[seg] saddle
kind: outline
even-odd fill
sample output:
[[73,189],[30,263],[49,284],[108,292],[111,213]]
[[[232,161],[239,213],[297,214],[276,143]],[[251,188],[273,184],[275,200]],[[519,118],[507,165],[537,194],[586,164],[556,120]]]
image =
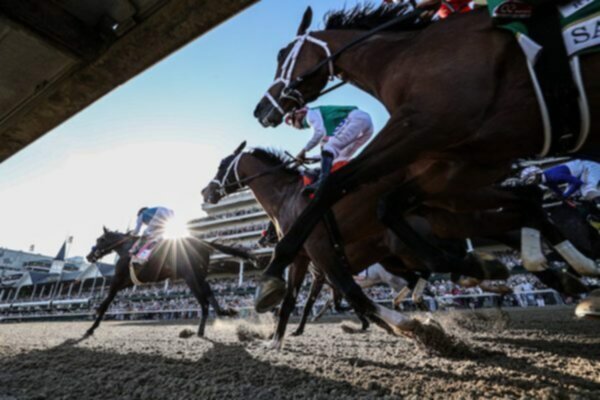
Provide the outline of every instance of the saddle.
[[514,33],[527,58],[529,71],[535,87],[545,127],[545,147],[539,156],[556,155],[576,152],[582,147],[589,130],[589,111],[579,68],[578,55],[600,50],[600,37],[597,33],[600,28],[600,0],[575,0],[557,5],[557,1],[549,0],[534,6],[523,0],[488,0],[488,7],[495,24]]
[[[302,172],[302,176],[303,186],[305,187],[315,182],[318,178],[320,174],[320,169],[316,168],[317,169],[308,169]],[[332,173],[334,173],[349,163],[349,160],[342,160],[334,163],[330,171]]]

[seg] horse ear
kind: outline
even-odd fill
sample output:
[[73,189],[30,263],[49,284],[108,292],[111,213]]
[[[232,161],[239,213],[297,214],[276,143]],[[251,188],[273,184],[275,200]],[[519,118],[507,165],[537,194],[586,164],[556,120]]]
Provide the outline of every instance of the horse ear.
[[298,29],[297,35],[300,36],[300,35],[304,35],[310,26],[312,22],[313,12],[312,13],[312,9],[309,5],[306,10],[303,16],[303,18]]
[[107,228],[104,226],[103,225],[103,230],[106,235],[108,232],[109,232]]
[[239,154],[245,147],[246,145],[246,141],[243,141],[234,152],[235,155]]

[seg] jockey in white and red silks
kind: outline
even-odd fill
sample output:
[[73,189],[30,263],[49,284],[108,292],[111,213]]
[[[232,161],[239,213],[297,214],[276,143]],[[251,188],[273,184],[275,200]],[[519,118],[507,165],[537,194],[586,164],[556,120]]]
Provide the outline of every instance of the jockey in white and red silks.
[[[475,4],[473,0],[423,0],[419,1],[416,1],[416,8],[434,8],[439,4],[439,8],[426,17],[436,20],[439,19],[444,19],[455,13],[463,13],[471,11],[475,8]],[[384,0],[384,3],[401,3],[406,2],[399,0]]]

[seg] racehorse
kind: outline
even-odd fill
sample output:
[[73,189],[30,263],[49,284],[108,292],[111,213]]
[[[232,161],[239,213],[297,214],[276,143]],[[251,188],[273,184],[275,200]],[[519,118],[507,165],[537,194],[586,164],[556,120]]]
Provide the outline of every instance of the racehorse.
[[88,336],[93,334],[118,292],[141,282],[158,282],[168,279],[174,280],[183,279],[201,306],[202,314],[197,334],[203,337],[210,304],[218,316],[232,316],[238,314],[235,310],[228,308],[221,308],[206,280],[208,271],[210,253],[215,250],[241,258],[254,263],[255,259],[243,250],[215,243],[208,242],[191,237],[176,239],[163,240],[156,246],[149,258],[137,272],[133,268],[129,251],[134,244],[140,238],[127,233],[120,233],[103,228],[104,232],[97,240],[95,245],[86,257],[88,261],[93,263],[114,251],[118,256],[114,275],[110,285],[108,295],[97,309],[95,321],[86,334]]
[[[478,201],[459,203],[451,198],[476,199],[478,190],[488,187],[507,175],[512,160],[539,154],[547,148],[539,107],[523,54],[513,35],[494,26],[487,10],[478,10],[419,28],[411,22],[391,26],[357,45],[346,46],[363,36],[367,30],[395,18],[402,8],[388,7],[374,10],[367,8],[331,13],[326,20],[324,30],[307,33],[312,20],[312,11],[308,9],[301,22],[295,40],[279,52],[276,79],[256,107],[254,115],[264,127],[280,125],[286,113],[318,98],[328,79],[337,76],[374,96],[386,107],[391,117],[381,131],[359,156],[325,180],[314,198],[277,246],[265,277],[279,277],[321,220],[326,211],[348,193],[379,180],[387,181],[378,194],[380,206],[377,216],[422,258],[455,266],[463,261],[443,252],[420,237],[404,218],[406,212],[435,198],[435,206],[443,210],[457,211],[449,203],[474,210],[482,204]],[[579,57],[590,111],[600,108],[600,80],[595,72],[600,69],[600,57],[595,53]],[[545,237],[556,247],[565,248],[570,264],[589,274],[599,274],[597,266],[571,246],[549,221],[545,221]],[[590,134],[577,150],[595,155],[600,139],[597,115],[592,113]],[[281,284],[265,278],[256,300],[258,308],[266,308],[278,299],[266,297],[273,287]],[[343,276],[338,284],[351,291],[349,277]],[[538,221],[543,221],[541,211],[531,208]],[[460,44],[447,38],[462,38]]]
[[[302,181],[299,169],[290,166],[291,160],[280,154],[258,148],[253,149],[249,152],[243,152],[245,141],[229,156],[222,160],[214,179],[201,191],[205,202],[216,203],[226,195],[248,186],[280,232],[285,232],[310,201],[302,192]],[[380,222],[370,217],[377,205],[376,198],[351,195],[344,198],[333,210],[338,221],[338,229],[346,246],[348,263],[344,266],[352,276],[376,262],[380,262],[389,271],[397,275],[415,270],[419,273],[429,273],[428,268]],[[290,313],[294,308],[296,296],[305,275],[310,260],[329,279],[338,256],[335,243],[331,243],[329,236],[323,232],[318,236],[311,236],[304,246],[304,251],[295,258],[289,274],[289,280],[280,312],[280,319],[274,341],[275,347],[279,345]],[[406,319],[400,314],[371,303],[353,280],[353,291],[343,293],[359,315],[363,314],[360,302],[372,304],[371,310],[365,314],[387,329],[397,330],[406,323]],[[473,265],[471,269],[456,271],[442,265],[434,265],[436,272],[446,273],[450,272],[470,276],[469,271],[478,271],[477,265],[479,260],[476,254],[469,254]],[[447,247],[454,246],[453,252],[458,253],[466,251],[460,242],[439,240]],[[514,222],[510,214],[505,221],[497,218],[495,225],[496,230]],[[507,278],[508,272],[503,265],[498,265],[499,279]],[[465,228],[457,225],[452,228],[458,237],[463,237]],[[414,227],[424,223],[415,216]]]

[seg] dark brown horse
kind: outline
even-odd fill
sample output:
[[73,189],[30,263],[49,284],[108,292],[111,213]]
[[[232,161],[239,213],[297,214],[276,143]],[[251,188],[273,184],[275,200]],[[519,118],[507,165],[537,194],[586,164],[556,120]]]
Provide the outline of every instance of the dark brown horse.
[[[279,232],[285,232],[308,203],[309,199],[301,193],[303,187],[301,174],[297,168],[289,167],[290,161],[285,156],[258,148],[246,153],[241,153],[246,143],[242,143],[234,153],[222,160],[215,177],[202,192],[205,202],[216,204],[226,194],[232,193],[245,186],[250,187],[258,202],[262,205]],[[360,199],[354,198],[354,202],[341,204],[336,210],[336,215],[340,221],[339,229],[344,239],[350,275],[355,275],[376,262],[380,262],[391,273],[401,276],[418,276],[429,272],[422,263],[415,263],[408,267],[399,256],[405,250],[401,244],[393,238],[393,234],[375,221],[371,225],[365,224],[358,233],[354,228],[356,223],[355,210],[360,209]],[[313,284],[319,287],[324,281],[323,274],[332,285],[337,287],[327,273],[329,266],[337,262],[338,256],[327,234],[314,240],[307,241],[302,252],[295,258],[289,272],[287,290],[283,289],[284,300],[281,306],[278,324],[273,342],[274,347],[280,347],[288,319],[295,306],[298,292],[307,272],[311,260],[316,269]],[[398,329],[398,326],[408,322],[404,316],[380,306],[376,306],[375,314],[369,316],[376,322],[382,322],[386,329]]]
[[[254,149],[249,152],[241,153],[246,143],[242,143],[234,153],[222,160],[215,177],[202,192],[205,202],[216,203],[224,196],[248,185],[279,231],[285,232],[310,201],[302,192],[302,181],[300,173],[296,168],[289,167],[290,160],[279,154],[261,149]],[[374,195],[362,197],[353,194],[343,198],[333,209],[346,247],[348,263],[340,269],[352,276],[378,261],[391,272],[400,275],[407,272],[428,273],[430,266],[420,261],[397,237],[375,218],[370,217],[376,212],[377,199]],[[294,307],[297,294],[311,259],[319,272],[338,288],[339,278],[335,271],[339,256],[324,229],[318,229],[304,245],[304,249],[294,260],[290,270],[287,291],[283,289],[283,293],[272,292],[271,296],[284,295],[274,344],[279,347],[290,312]],[[474,236],[473,233],[486,234],[501,232],[520,226],[522,216],[504,212],[489,216],[479,214],[463,221],[455,219],[448,221],[439,213],[426,216],[440,227],[436,229],[450,239]],[[394,330],[407,326],[405,319],[395,312],[373,304],[364,294],[358,285],[352,280],[351,291],[341,290],[359,315],[364,314]],[[479,271],[477,266],[480,261],[475,254],[470,254],[472,268],[457,271],[444,264],[432,264],[433,271],[468,276],[471,271]],[[463,242],[429,237],[454,254],[465,255]],[[427,229],[428,223],[422,217],[412,216],[411,226],[431,236],[433,232]],[[507,277],[506,267],[500,265],[496,267],[503,278]],[[494,222],[486,225],[483,221]]]
[[[513,159],[537,155],[544,146],[543,126],[536,97],[522,52],[513,35],[494,27],[486,9],[456,16],[420,29],[406,25],[384,31],[345,51],[329,63],[321,63],[329,52],[334,53],[363,35],[367,29],[393,18],[394,7],[387,11],[334,13],[326,19],[324,30],[306,34],[312,19],[312,12],[307,10],[297,32],[299,38],[279,52],[275,82],[256,107],[255,116],[265,126],[279,126],[285,113],[318,97],[330,76],[338,76],[378,98],[390,113],[390,119],[381,131],[359,156],[326,180],[312,201],[278,245],[266,275],[278,277],[313,231],[326,211],[346,194],[378,180],[387,181],[378,194],[380,201],[379,218],[422,258],[438,263],[457,265],[463,262],[426,242],[406,222],[404,215],[416,206],[429,203],[446,210],[452,209],[452,204],[478,211],[474,207],[492,206],[484,201],[474,201],[461,204],[451,198],[473,199],[480,188],[489,187],[507,174]],[[600,70],[600,55],[590,54],[581,57],[581,68],[591,110],[600,108],[600,80],[594,72]],[[582,151],[593,154],[598,147],[600,136],[597,115],[592,112],[592,128]],[[555,246],[564,243],[564,236],[546,224],[546,238]],[[259,295],[256,305],[267,306],[269,301]],[[577,254],[570,258],[580,261],[586,257]],[[289,60],[289,54],[295,54],[293,66]],[[448,38],[463,38],[459,43]],[[538,209],[537,221],[543,220]]]
[[254,259],[245,251],[215,243],[211,243],[190,237],[185,238],[164,240],[159,243],[146,263],[137,271],[130,271],[130,249],[139,238],[126,233],[113,232],[104,228],[104,233],[97,239],[96,244],[87,256],[88,261],[95,262],[106,255],[114,251],[119,257],[115,268],[115,272],[110,285],[108,295],[98,308],[95,321],[85,335],[92,335],[119,291],[134,285],[131,274],[134,273],[136,279],[143,283],[158,282],[168,279],[174,280],[183,279],[201,306],[202,314],[198,330],[198,335],[203,337],[210,304],[218,316],[231,316],[237,314],[235,310],[228,308],[221,308],[206,280],[208,272],[210,254],[215,250],[247,260],[254,263]]

